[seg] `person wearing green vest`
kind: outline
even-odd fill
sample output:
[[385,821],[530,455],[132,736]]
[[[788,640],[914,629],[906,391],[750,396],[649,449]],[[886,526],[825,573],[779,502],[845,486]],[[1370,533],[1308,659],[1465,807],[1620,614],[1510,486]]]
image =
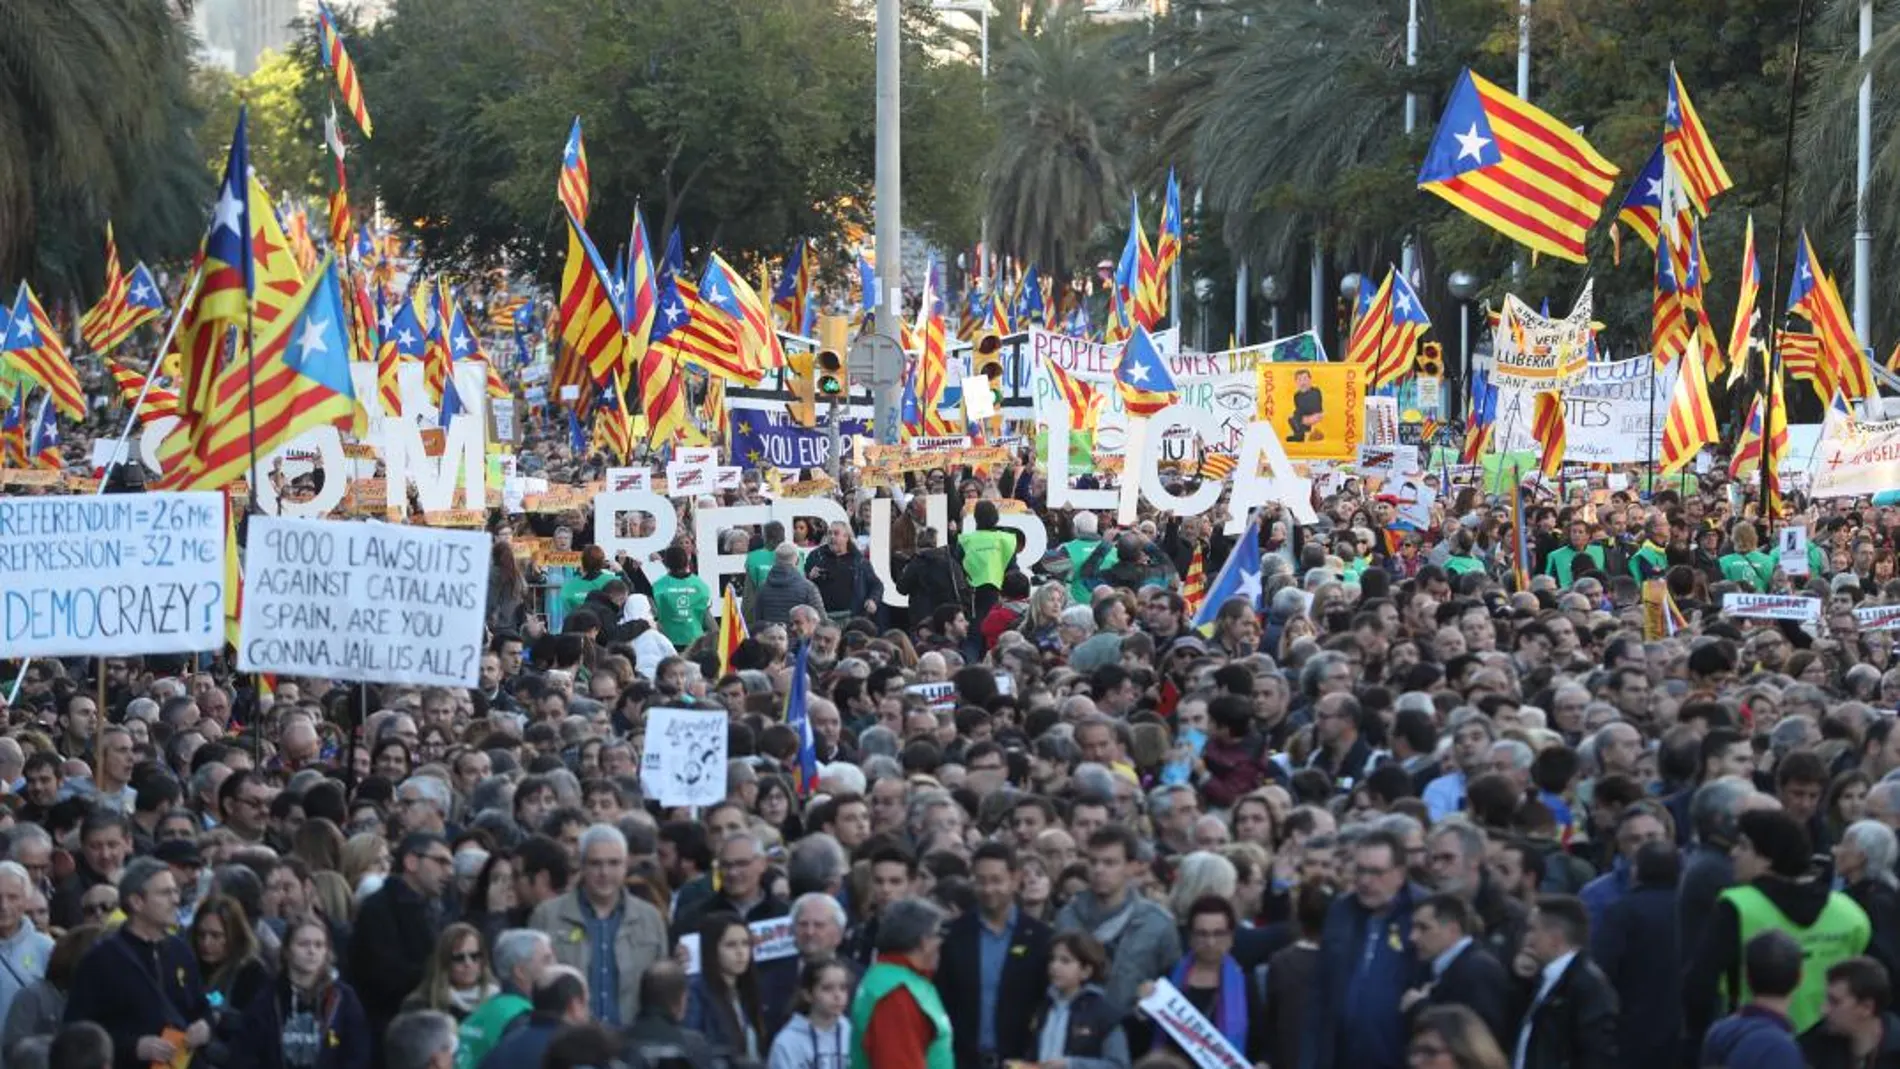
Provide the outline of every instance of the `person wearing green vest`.
[[1757,935],[1770,930],[1785,932],[1801,946],[1804,964],[1801,981],[1789,998],[1787,1016],[1797,1032],[1804,1032],[1822,1020],[1828,968],[1864,952],[1871,938],[1871,924],[1862,907],[1844,893],[1831,890],[1829,880],[1812,872],[1812,842],[1802,822],[1783,810],[1751,810],[1738,816],[1733,861],[1737,884],[1719,893],[1698,950],[1693,950],[1684,974],[1684,1020],[1691,1039],[1699,1039],[1721,1012],[1741,1006],[1752,997],[1741,971],[1747,946]]
[[1486,570],[1484,563],[1476,558],[1473,554],[1475,543],[1469,530],[1461,527],[1451,535],[1451,552],[1444,562],[1444,568],[1449,575],[1455,577],[1471,574],[1483,574]]
[[1718,562],[1724,579],[1743,584],[1749,591],[1764,592],[1768,590],[1776,562],[1771,555],[1760,550],[1757,532],[1752,522],[1742,521],[1736,523],[1731,530],[1731,552],[1721,557]]
[[1577,557],[1584,557],[1594,564],[1596,571],[1607,572],[1606,558],[1602,546],[1591,542],[1589,524],[1581,518],[1571,520],[1566,530],[1567,543],[1551,553],[1547,560],[1545,572],[1556,578],[1559,588],[1567,590],[1571,585],[1578,567]]
[[[1068,584],[1071,600],[1077,604],[1087,604],[1092,596],[1092,585],[1082,578],[1083,565],[1103,544],[1099,531],[1099,520],[1094,512],[1082,511],[1075,514],[1072,521],[1072,530],[1075,537],[1061,546],[1060,550],[1069,562]],[[1112,546],[1105,549],[1098,571],[1105,572],[1117,563],[1116,550]]]
[[[777,546],[785,540],[785,531],[782,523],[774,520],[764,524],[762,545],[748,552],[744,561],[748,595],[761,587],[774,564],[774,553]],[[797,563],[802,574],[803,555],[802,552]]]
[[555,964],[551,942],[546,933],[526,928],[505,930],[496,938],[491,957],[494,971],[502,983],[499,991],[478,1004],[459,1027],[459,1044],[456,1056],[456,1069],[475,1069],[503,1038],[511,1023],[531,1010],[531,1001],[523,992],[532,992],[546,969]]
[[1017,538],[1014,532],[1000,528],[1000,514],[995,501],[978,500],[973,509],[974,529],[964,529],[958,538],[958,546],[974,600],[973,621],[982,621],[999,599],[1003,579],[1017,550]]
[[1637,551],[1630,557],[1629,568],[1631,575],[1639,581],[1654,578],[1661,578],[1668,569],[1667,547],[1669,542],[1669,525],[1666,517],[1659,513],[1648,520],[1645,530],[1646,537]]
[[620,577],[618,570],[609,566],[605,550],[596,544],[584,548],[581,553],[580,572],[562,584],[558,595],[568,614],[580,609],[589,595],[613,580]]
[[952,1025],[933,980],[943,943],[941,929],[948,915],[930,901],[912,897],[892,902],[878,912],[875,961],[860,979],[851,1007],[851,1042],[850,1069],[957,1069],[952,1042]]
[[665,549],[662,559],[669,573],[653,583],[653,599],[656,623],[663,634],[680,650],[684,650],[698,640],[706,629],[713,596],[710,586],[691,570],[691,558],[684,546],[675,544]]

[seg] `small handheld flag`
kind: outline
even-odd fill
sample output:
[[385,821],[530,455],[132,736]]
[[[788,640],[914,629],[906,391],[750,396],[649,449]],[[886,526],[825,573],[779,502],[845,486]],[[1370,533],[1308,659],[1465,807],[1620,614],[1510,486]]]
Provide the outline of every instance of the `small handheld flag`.
[[1125,345],[1115,371],[1116,383],[1125,408],[1130,415],[1151,416],[1178,400],[1178,389],[1147,328],[1137,322],[1133,334]]

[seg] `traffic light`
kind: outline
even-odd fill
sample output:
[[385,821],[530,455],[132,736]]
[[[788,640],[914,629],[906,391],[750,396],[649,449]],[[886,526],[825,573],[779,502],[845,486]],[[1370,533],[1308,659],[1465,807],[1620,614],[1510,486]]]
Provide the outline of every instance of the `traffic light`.
[[995,332],[981,332],[974,338],[971,374],[979,376],[985,376],[1000,405],[1003,381],[1003,362],[1000,352],[1002,340]]
[[1442,347],[1438,342],[1425,342],[1422,347],[1416,362],[1416,373],[1421,376],[1434,377],[1443,377],[1444,367]]
[[848,391],[848,379],[846,361],[849,344],[849,320],[846,316],[827,315],[819,317],[818,336],[819,347],[816,355],[814,388],[816,396],[828,399],[843,399]]
[[816,394],[813,353],[800,351],[787,353],[787,368],[784,377],[792,398],[788,405],[789,416],[796,425],[809,429],[816,425]]

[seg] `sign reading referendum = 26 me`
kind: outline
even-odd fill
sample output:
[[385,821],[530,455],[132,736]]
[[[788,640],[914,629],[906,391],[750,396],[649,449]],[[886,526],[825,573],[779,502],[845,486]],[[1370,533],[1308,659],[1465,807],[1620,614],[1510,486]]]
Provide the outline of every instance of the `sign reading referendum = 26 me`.
[[245,553],[244,594],[238,647],[241,670],[367,682],[454,686],[477,685],[486,603],[490,538],[484,532],[360,522],[253,517]]
[[225,562],[224,504],[219,493],[152,493],[116,495],[0,497],[0,656],[19,657],[177,653],[217,649],[223,642]]

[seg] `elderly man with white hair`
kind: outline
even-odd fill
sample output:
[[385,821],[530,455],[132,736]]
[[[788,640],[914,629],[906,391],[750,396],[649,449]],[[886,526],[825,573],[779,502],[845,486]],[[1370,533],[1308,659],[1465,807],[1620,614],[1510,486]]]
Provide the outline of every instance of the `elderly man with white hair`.
[[26,914],[28,898],[33,890],[33,881],[27,870],[15,861],[2,861],[0,865],[0,967],[0,1015],[2,1020],[21,991],[44,977],[53,942],[49,936],[37,930]]

